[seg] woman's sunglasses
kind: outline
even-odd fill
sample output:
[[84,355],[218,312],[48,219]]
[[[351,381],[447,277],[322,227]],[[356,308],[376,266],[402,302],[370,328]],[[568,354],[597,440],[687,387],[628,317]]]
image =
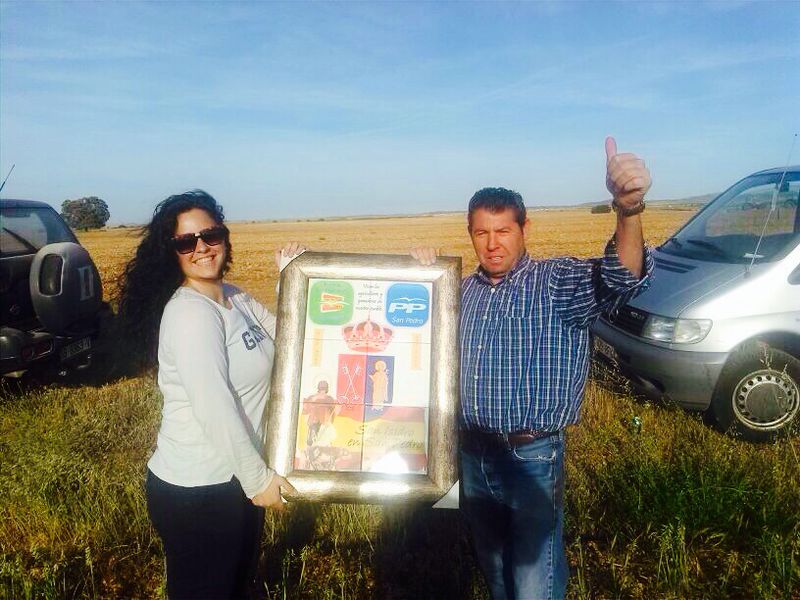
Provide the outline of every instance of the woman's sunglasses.
[[204,243],[210,246],[215,246],[225,241],[228,235],[228,229],[224,226],[216,226],[196,233],[183,234],[172,238],[172,243],[175,250],[180,254],[188,254],[195,251],[198,239],[202,239]]

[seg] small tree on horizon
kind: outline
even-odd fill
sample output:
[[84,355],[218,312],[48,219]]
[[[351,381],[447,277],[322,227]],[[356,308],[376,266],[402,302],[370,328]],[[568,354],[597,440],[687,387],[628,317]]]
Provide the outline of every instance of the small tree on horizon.
[[94,228],[102,228],[110,218],[110,212],[105,201],[97,197],[92,196],[73,200],[65,200],[62,204],[61,211],[61,215],[70,227],[74,229],[86,230]]
[[611,206],[606,203],[601,204],[593,205],[589,211],[593,214],[598,214],[607,213],[611,212]]

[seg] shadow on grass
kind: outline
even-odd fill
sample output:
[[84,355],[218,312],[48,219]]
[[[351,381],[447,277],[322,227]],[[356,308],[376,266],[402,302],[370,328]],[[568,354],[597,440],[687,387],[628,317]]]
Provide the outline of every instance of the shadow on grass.
[[374,551],[375,597],[390,600],[401,600],[423,598],[478,598],[483,597],[478,588],[479,575],[473,559],[466,526],[457,510],[440,510],[424,507],[393,506],[386,508]]
[[313,547],[317,520],[320,513],[320,507],[304,502],[297,502],[290,506],[284,516],[278,517],[267,513],[265,524],[265,533],[262,537],[262,549],[253,597],[258,599],[271,598],[267,590],[283,589],[286,593],[290,587],[295,589],[295,597],[299,596],[299,588],[302,584],[301,578],[302,564],[294,565],[291,557],[300,557],[304,555],[305,549]]
[[54,361],[34,365],[19,377],[3,377],[0,381],[0,390],[5,397],[21,396],[51,385],[70,388],[91,387],[96,388],[111,384],[125,378],[139,376],[148,372],[148,368],[143,366],[141,357],[132,355],[127,349],[124,339],[120,334],[116,316],[110,309],[101,313],[98,335],[92,338],[91,363],[84,367],[66,366]]
[[268,516],[264,547],[259,572],[261,579],[258,598],[370,598],[390,600],[440,599],[445,598],[482,599],[487,597],[472,556],[466,529],[457,511],[414,506],[397,506],[317,505],[300,503],[292,507],[285,516],[278,518]]

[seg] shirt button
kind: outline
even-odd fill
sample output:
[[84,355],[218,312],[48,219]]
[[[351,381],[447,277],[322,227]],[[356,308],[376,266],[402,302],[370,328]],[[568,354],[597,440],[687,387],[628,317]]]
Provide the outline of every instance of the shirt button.
[[477,350],[480,350],[478,351],[482,350],[482,345],[478,345],[477,348]]
[[479,378],[480,377],[476,374],[473,376],[474,380],[478,380]]
[[482,318],[482,320],[487,320],[488,316],[487,318],[487,315],[483,315]]

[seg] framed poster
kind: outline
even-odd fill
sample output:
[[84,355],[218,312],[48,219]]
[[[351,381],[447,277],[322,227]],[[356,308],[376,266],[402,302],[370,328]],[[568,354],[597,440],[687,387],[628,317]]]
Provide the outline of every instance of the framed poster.
[[433,504],[446,494],[457,480],[458,339],[461,259],[441,256],[433,266],[423,266],[409,256],[306,252],[291,262],[281,274],[275,359],[268,412],[266,453],[268,465],[289,479],[304,500],[335,502],[380,503],[411,501]]

